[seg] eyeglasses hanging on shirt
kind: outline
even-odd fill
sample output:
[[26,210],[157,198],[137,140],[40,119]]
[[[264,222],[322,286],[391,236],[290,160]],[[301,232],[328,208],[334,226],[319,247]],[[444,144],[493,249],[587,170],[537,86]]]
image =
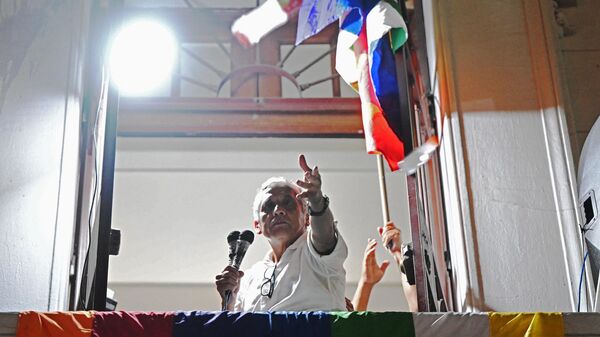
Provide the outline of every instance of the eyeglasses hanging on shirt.
[[[269,267],[265,270],[264,276],[264,280],[265,280],[261,286],[261,295],[266,297],[271,298],[273,294],[276,277],[275,271],[276,271],[277,264],[276,263],[273,267]],[[266,276],[269,275],[270,273],[270,276]]]

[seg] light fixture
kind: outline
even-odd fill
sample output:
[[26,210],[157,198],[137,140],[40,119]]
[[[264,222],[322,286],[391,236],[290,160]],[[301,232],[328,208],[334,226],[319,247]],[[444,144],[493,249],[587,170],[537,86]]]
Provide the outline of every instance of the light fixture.
[[171,30],[159,21],[148,19],[137,19],[130,22],[124,23],[121,29],[116,33],[111,46],[109,56],[109,64],[111,79],[116,85],[121,95],[137,96],[147,94],[155,90],[170,77],[177,56],[178,44]]

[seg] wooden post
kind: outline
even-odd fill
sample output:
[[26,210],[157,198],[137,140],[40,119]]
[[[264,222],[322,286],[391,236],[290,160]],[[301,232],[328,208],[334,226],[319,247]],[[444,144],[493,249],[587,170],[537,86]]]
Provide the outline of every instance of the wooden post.
[[377,153],[378,174],[379,178],[380,192],[382,210],[383,220],[384,225],[390,221],[390,217],[388,204],[387,193],[385,178],[385,172],[384,168],[383,155]]

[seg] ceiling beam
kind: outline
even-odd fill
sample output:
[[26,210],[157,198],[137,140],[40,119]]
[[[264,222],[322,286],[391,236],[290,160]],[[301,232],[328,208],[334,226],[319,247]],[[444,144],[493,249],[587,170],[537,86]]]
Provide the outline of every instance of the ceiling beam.
[[360,102],[358,98],[230,98],[122,98],[120,103],[118,132],[120,136],[145,136],[149,137],[186,136],[222,136],[226,137],[241,136],[264,137],[347,137],[358,138],[363,137],[362,120],[360,110]]

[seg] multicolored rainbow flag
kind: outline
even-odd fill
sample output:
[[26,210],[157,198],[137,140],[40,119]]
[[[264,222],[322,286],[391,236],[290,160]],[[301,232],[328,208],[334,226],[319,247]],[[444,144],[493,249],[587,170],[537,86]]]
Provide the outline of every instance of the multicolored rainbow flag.
[[148,312],[61,312],[45,313],[28,311],[20,313],[17,329],[16,337],[190,337],[194,336],[213,337],[351,337],[478,337],[564,337],[563,315],[559,313],[508,313],[468,314],[448,313],[443,315],[437,314],[394,312],[283,312],[261,313],[219,312],[192,311],[188,312],[164,312],[160,313]]
[[297,44],[317,33],[330,23],[338,19],[340,28],[336,51],[336,69],[345,82],[357,91],[360,98],[367,153],[383,154],[392,170],[398,170],[398,163],[404,159],[404,145],[399,136],[390,125],[400,120],[400,94],[394,54],[408,39],[407,28],[397,4],[393,1],[367,0],[304,0],[300,9],[296,41]]
[[336,69],[342,78],[358,92],[361,100],[363,123],[367,152],[374,154],[383,154],[392,170],[398,170],[398,163],[404,159],[404,145],[400,138],[390,126],[390,118],[394,115],[400,118],[400,95],[396,72],[396,67],[394,54],[406,41],[408,36],[406,25],[396,4],[386,1],[357,1],[348,0],[348,9],[340,19],[340,32],[338,38],[336,56]]

